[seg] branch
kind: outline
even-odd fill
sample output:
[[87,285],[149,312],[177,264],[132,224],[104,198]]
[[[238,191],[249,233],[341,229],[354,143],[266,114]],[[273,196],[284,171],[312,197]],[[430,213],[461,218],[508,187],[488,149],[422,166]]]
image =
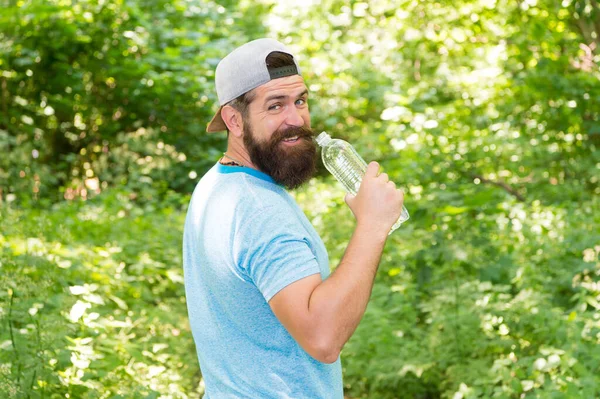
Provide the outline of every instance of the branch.
[[[593,0],[592,3],[594,9],[596,9],[592,13],[592,20],[588,21],[581,16],[578,18],[572,18],[571,20],[574,25],[579,31],[586,43],[596,43],[596,49],[600,47],[600,18],[594,18],[595,14],[600,14],[600,7],[596,0]],[[596,32],[596,36],[594,39],[593,35]]]
[[14,300],[14,291],[9,288],[10,301],[9,304],[9,311],[8,316],[9,330],[11,342],[15,355],[14,355],[18,366],[17,377],[17,383],[20,384],[21,372],[21,365],[19,357],[19,353],[16,344],[13,331],[13,322],[12,315]]
[[600,7],[597,1],[598,0],[591,0],[591,3],[594,10],[591,14],[596,35],[595,42],[597,44],[596,48],[600,48]]
[[588,42],[592,39],[591,34],[591,30],[586,22],[581,17],[575,20],[575,25],[579,30],[585,41]]
[[[9,117],[8,113],[7,102],[9,95],[7,87],[7,79],[6,77],[2,77],[0,87],[2,90],[2,92],[0,96],[2,112],[5,118],[5,122],[8,126],[9,121]],[[0,124],[0,127],[4,125]]]
[[499,187],[503,189],[510,194],[514,196],[521,202],[525,202],[525,197],[523,196],[519,193],[513,188],[506,183],[501,181],[496,181],[485,178],[483,176],[475,174],[471,177],[479,179],[482,183],[491,184]]

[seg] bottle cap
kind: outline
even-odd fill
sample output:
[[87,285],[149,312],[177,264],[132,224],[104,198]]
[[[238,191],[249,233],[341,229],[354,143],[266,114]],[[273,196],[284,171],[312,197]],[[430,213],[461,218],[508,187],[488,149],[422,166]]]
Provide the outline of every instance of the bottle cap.
[[323,131],[317,136],[316,141],[322,148],[324,146],[331,141],[331,137],[325,132]]

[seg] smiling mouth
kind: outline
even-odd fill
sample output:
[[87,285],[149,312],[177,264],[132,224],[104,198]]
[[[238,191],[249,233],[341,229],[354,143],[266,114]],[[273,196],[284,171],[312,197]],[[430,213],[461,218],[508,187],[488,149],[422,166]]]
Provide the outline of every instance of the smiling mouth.
[[297,141],[299,137],[297,136],[293,136],[293,137],[282,140],[282,141],[287,142],[295,142]]

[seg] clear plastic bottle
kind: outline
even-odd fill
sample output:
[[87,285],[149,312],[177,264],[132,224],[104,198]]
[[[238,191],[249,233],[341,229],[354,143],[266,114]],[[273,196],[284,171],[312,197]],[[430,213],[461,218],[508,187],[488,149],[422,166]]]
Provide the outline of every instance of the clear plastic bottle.
[[[344,140],[336,139],[332,139],[326,132],[322,132],[316,139],[317,143],[322,147],[322,159],[325,166],[344,187],[350,193],[356,195],[358,191],[363,177],[367,169],[367,164],[350,144]],[[403,205],[401,214],[397,222],[393,225],[388,234],[390,234],[399,227],[404,222],[410,218],[407,210]]]

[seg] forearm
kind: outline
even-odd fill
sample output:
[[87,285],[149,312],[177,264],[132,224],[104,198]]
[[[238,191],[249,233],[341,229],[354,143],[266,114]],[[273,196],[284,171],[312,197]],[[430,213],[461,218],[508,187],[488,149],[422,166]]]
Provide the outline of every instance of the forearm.
[[350,240],[345,253],[338,267],[332,275],[315,288],[309,300],[309,314],[314,323],[315,331],[326,344],[325,345],[338,353],[354,332],[360,321],[366,309],[383,249],[387,238],[387,234],[364,225],[358,225]]

